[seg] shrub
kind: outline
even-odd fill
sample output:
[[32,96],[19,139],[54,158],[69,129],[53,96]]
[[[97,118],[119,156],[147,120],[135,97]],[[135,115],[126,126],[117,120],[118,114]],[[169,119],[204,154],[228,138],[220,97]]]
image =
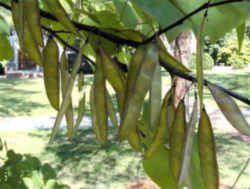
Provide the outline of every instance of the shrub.
[[[204,53],[203,65],[203,69],[206,70],[210,70],[212,69],[214,65],[214,61],[212,57],[207,53]],[[191,59],[191,63],[190,68],[192,69],[196,69],[196,54],[193,54]]]
[[[4,162],[0,167],[0,188],[9,189],[66,189],[70,189],[70,187],[59,182],[56,176],[56,171],[48,164],[42,164],[39,159],[30,155],[23,155],[16,153],[12,150],[7,150],[7,158]],[[0,150],[2,150],[2,144],[1,146]]]
[[246,65],[250,63],[250,47],[248,38],[245,38],[245,40],[242,45],[241,51],[239,53],[238,42],[236,36],[233,36],[225,41],[225,45],[219,50],[218,57],[219,63],[224,63],[227,65],[229,65],[236,69],[245,67]]

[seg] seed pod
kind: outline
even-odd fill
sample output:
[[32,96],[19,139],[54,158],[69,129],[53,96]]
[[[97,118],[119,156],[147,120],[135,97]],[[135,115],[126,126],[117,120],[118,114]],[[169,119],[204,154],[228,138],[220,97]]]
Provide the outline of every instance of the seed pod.
[[219,88],[217,86],[210,84],[208,84],[208,88],[210,89],[211,93],[220,109],[229,122],[231,123],[233,127],[241,133],[245,135],[250,136],[250,127],[243,115],[238,106],[233,99]]
[[23,33],[24,21],[23,17],[24,18],[22,11],[21,2],[21,0],[20,1],[19,3],[18,3],[14,1],[11,1],[12,19],[14,24],[15,30],[16,30],[19,41],[20,46],[23,51],[24,51],[24,44],[23,40],[24,38]]
[[78,75],[78,91],[81,92],[82,92],[84,84],[84,75],[81,71]]
[[35,40],[33,38],[29,29],[27,21],[24,18],[24,16],[22,16],[22,7],[19,6],[23,5],[21,3],[17,3],[13,1],[11,1],[12,9],[12,16],[14,25],[17,32],[21,48],[24,52],[27,52],[31,60],[35,63],[41,66],[43,66],[42,59],[42,57]]
[[78,33],[77,30],[71,21],[69,17],[59,1],[60,0],[44,0],[47,5],[49,9],[53,14],[65,28],[71,31],[76,34]]
[[82,58],[82,53],[81,55],[82,49],[80,49],[76,59],[73,65],[72,73],[71,74],[70,78],[67,83],[66,86],[66,91],[64,99],[63,99],[61,104],[60,109],[57,114],[56,120],[55,120],[52,132],[50,139],[50,143],[52,142],[57,132],[61,122],[64,115],[67,110],[68,106],[70,102],[70,96],[71,96],[74,85],[75,80],[78,70],[79,70]]
[[109,82],[116,92],[120,113],[122,113],[124,101],[125,101],[126,89],[126,82],[124,77],[123,77],[121,72],[117,65],[112,59],[105,51],[103,48],[100,48],[100,52],[103,62],[102,61],[105,74],[105,77]]
[[199,150],[200,160],[201,170],[205,186],[206,189],[218,189],[219,187],[219,176],[216,155],[215,141],[211,123],[205,109],[203,107],[201,114],[198,130],[198,138]]
[[34,40],[36,41],[37,45],[41,46],[42,48],[43,44],[43,40],[41,28],[40,19],[40,15],[39,4],[38,0],[24,0],[24,9],[25,19],[26,19],[28,24],[29,30]]
[[44,70],[44,82],[47,95],[50,103],[55,110],[59,110],[60,96],[59,83],[60,85],[59,74],[59,59],[58,61],[59,55],[59,49],[55,41],[51,38],[49,38],[46,45],[44,49],[44,58],[43,62]]
[[[107,110],[106,95],[105,78],[104,74],[103,63],[100,61],[103,61],[101,57],[97,55],[96,66],[94,78],[94,101],[96,113],[96,117],[97,129],[99,129],[100,133],[101,141],[99,141],[103,144],[106,144],[107,142],[107,136],[108,124],[107,120],[108,114]],[[97,54],[99,53],[98,51]]]
[[197,98],[195,98],[195,101],[193,105],[193,109],[190,120],[188,124],[187,131],[185,134],[184,146],[183,148],[182,155],[182,159],[180,172],[178,180],[178,185],[188,184],[188,178],[190,178],[189,174],[190,174],[191,161],[193,148],[193,143],[195,131],[195,127],[198,120],[198,109]]
[[114,126],[118,128],[119,126],[116,116],[116,112],[113,106],[112,99],[111,101],[111,96],[109,94],[107,88],[106,90],[106,94],[107,98],[106,103],[107,101],[107,108],[108,114],[110,118],[110,119]]
[[[128,82],[127,95],[128,95],[125,106],[124,115],[121,123],[120,132],[120,139],[123,140],[129,135],[132,133],[130,132],[136,132],[135,126],[137,121],[140,114],[141,108],[143,104],[144,98],[151,85],[151,79],[155,71],[156,67],[158,63],[158,49],[156,45],[157,44],[150,44],[146,49],[144,53],[144,57],[141,63],[140,68],[139,75],[138,73],[137,78],[135,81],[133,88],[129,86]],[[130,77],[132,76],[128,75],[128,79],[132,78]],[[132,83],[132,79],[127,81]],[[133,74],[136,72],[130,72],[129,73]]]
[[157,129],[156,126],[159,125],[160,108],[159,108],[161,105],[161,94],[162,90],[161,83],[161,68],[159,64],[158,63],[156,67],[156,71],[155,71],[152,79],[152,83],[151,88],[149,94],[150,113],[150,126],[152,130],[156,130]]
[[[66,54],[66,52],[64,51],[61,57],[60,65],[61,75],[61,85],[62,97],[65,98],[66,91],[66,87],[68,80],[69,82],[70,76],[68,72],[68,64]],[[73,111],[72,98],[70,94],[69,101],[70,101],[67,109],[65,115],[67,126],[68,134],[68,138],[71,140],[73,137],[74,129],[74,125],[73,116],[74,118]]]
[[182,151],[184,143],[185,135],[186,122],[185,113],[185,106],[183,100],[181,100],[177,108],[174,121],[171,129],[170,142],[170,162],[175,178],[178,179],[179,174],[181,166],[182,155]]
[[76,132],[79,127],[82,120],[84,116],[85,110],[85,105],[86,97],[85,92],[79,102],[78,107],[78,113],[76,122],[74,128],[74,133]]
[[152,155],[155,150],[159,147],[159,145],[163,144],[168,143],[167,141],[169,138],[169,130],[167,117],[166,115],[168,114],[167,109],[169,102],[171,98],[172,92],[171,88],[166,94],[164,98],[163,103],[161,107],[160,118],[160,122],[156,132],[153,138],[153,140],[148,149],[145,155],[145,157],[148,157]]
[[91,116],[92,124],[93,131],[95,132],[97,140],[100,142],[102,142],[102,138],[101,135],[100,130],[97,125],[97,119],[96,114],[94,95],[94,85],[92,85],[90,91],[89,99],[90,105]]

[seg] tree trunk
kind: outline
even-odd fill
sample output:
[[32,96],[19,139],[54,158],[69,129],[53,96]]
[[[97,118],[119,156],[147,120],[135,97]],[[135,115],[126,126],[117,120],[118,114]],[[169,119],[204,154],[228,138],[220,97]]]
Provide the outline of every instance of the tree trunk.
[[[176,39],[173,44],[174,48],[174,55],[176,59],[187,67],[189,67],[191,59],[191,51],[192,45],[191,47],[192,41],[192,32],[190,31],[184,31],[186,32],[182,32]],[[175,91],[175,104],[176,108],[182,98],[184,97],[187,89],[187,83],[184,79],[177,77],[173,79],[174,80],[176,88]]]

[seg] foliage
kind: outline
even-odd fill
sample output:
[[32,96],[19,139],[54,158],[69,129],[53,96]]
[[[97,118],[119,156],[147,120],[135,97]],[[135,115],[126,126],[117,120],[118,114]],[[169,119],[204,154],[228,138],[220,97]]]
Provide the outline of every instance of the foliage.
[[11,188],[28,189],[70,189],[70,187],[61,183],[61,182],[57,180],[56,171],[48,164],[42,164],[39,159],[33,156],[24,154],[24,155],[17,153],[12,150],[8,150],[6,154],[7,158],[1,166],[0,169],[0,188],[4,188],[7,189]]
[[225,40],[224,45],[219,51],[218,56],[218,62],[221,63],[225,63],[226,65],[230,65],[234,68],[236,69],[239,68],[245,68],[243,67],[247,64],[249,64],[250,56],[250,49],[249,40],[247,39],[244,40],[240,53],[238,49],[238,44],[234,33],[234,35],[230,37]]
[[[212,69],[214,65],[214,61],[213,59],[208,53],[204,53],[203,60],[203,69],[206,70],[210,70]],[[191,58],[191,62],[190,67],[191,69],[195,69],[196,67],[196,56],[194,53]]]

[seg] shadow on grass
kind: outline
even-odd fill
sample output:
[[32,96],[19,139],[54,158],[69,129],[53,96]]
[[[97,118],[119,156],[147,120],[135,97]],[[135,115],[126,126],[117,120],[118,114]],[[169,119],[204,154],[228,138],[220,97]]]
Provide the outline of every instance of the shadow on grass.
[[38,108],[42,108],[46,107],[46,105],[35,102],[30,101],[28,97],[35,95],[39,93],[39,91],[32,90],[28,90],[24,88],[14,88],[17,86],[25,86],[33,83],[35,81],[31,79],[7,79],[5,80],[1,80],[0,85],[0,96],[1,94],[0,103],[0,117],[7,117],[19,115],[25,115],[27,116],[32,115],[31,113],[34,109]]
[[[116,183],[125,184],[129,181],[134,181],[145,176],[141,166],[139,154],[135,153],[127,143],[120,143],[117,137],[117,129],[113,128],[109,128],[109,144],[106,146],[102,146],[97,142],[96,137],[91,128],[87,129],[83,129],[79,130],[73,142],[69,142],[67,139],[64,131],[58,134],[53,144],[47,146],[42,155],[45,161],[49,162],[60,174],[60,178],[67,179],[71,178],[71,183],[81,182],[81,188],[84,184],[84,188],[92,188],[97,185],[105,185],[105,188],[109,188],[108,185]],[[48,142],[49,135],[35,135],[30,132],[30,136],[37,137],[41,137]]]
[[[217,155],[220,171],[222,174],[221,173],[221,177],[227,179],[230,177],[234,180],[239,173],[242,168],[242,166],[246,160],[250,157],[250,141],[246,141],[242,140],[242,136],[241,135],[237,135],[233,133],[216,133],[216,145]],[[250,178],[250,172],[247,172],[244,174],[246,178]]]
[[[9,89],[9,88],[5,90],[7,91],[1,93],[0,106],[0,117],[5,117],[16,116],[16,113],[20,114],[20,112],[22,112],[21,114],[27,116],[32,115],[32,111],[37,108],[43,108],[47,106],[47,105],[42,104],[35,102],[29,101],[29,95],[31,95],[36,93],[38,92],[29,91],[14,89]],[[17,94],[19,95],[14,95]],[[26,96],[25,98],[23,97]]]
[[[117,129],[113,128],[109,128],[109,144],[104,147],[100,146],[91,128],[79,130],[73,142],[67,141],[65,129],[61,131],[56,138],[54,143],[47,146],[43,152],[41,158],[52,165],[58,172],[61,179],[70,180],[71,184],[79,183],[79,186],[85,188],[114,188],[114,183],[118,183],[123,186],[130,181],[134,181],[140,179],[145,178],[145,174],[142,168],[139,154],[134,152],[127,143],[119,143],[117,136]],[[217,152],[221,178],[223,183],[227,183],[223,180],[229,178],[234,179],[241,169],[244,162],[249,156],[250,147],[249,143],[242,141],[239,136],[235,136],[230,133],[223,133],[215,131]],[[30,133],[30,137],[38,137],[47,142],[50,135],[48,131],[39,131],[37,134]],[[244,177],[248,178],[250,173],[246,173]]]

